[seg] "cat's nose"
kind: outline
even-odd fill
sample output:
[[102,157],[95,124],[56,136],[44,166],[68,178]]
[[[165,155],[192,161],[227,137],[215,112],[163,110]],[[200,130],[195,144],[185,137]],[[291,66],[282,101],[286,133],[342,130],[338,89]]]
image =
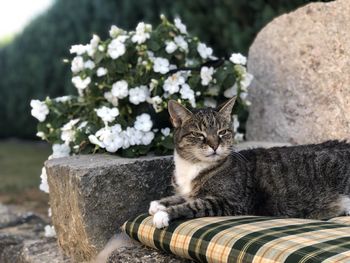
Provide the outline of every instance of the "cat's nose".
[[219,142],[217,141],[208,141],[208,143],[209,147],[213,149],[214,151],[214,153],[217,149],[219,145]]

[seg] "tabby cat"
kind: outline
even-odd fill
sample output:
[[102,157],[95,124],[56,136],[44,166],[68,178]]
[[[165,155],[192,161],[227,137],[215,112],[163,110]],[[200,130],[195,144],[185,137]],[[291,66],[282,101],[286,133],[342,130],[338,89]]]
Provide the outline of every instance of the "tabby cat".
[[233,147],[233,136],[231,114],[235,99],[234,97],[218,109],[209,108],[191,111],[174,101],[169,101],[168,108],[174,128],[175,149],[174,154],[175,167],[173,182],[176,191],[175,195],[156,201],[151,202],[149,212],[153,217],[153,223],[158,228],[166,227],[171,220],[209,216],[244,215],[254,215],[324,219],[342,215],[350,215],[350,144],[345,142],[331,141],[318,144],[284,147],[278,147],[267,149],[259,148],[234,152]]

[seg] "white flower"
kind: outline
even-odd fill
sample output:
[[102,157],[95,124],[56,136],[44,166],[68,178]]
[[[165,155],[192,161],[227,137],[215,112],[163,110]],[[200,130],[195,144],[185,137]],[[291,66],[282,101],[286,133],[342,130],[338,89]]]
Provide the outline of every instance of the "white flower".
[[94,135],[89,135],[88,138],[91,143],[97,145],[102,148],[105,148],[105,145]]
[[149,98],[150,94],[149,90],[147,86],[141,85],[141,86],[133,88],[129,90],[129,98],[130,102],[136,105],[141,104],[139,103],[144,102]]
[[100,77],[106,75],[108,71],[107,69],[103,67],[99,67],[97,70],[97,76]]
[[112,92],[105,92],[104,94],[104,98],[114,106],[117,107],[119,105],[119,101],[117,97],[113,96]]
[[89,69],[94,69],[95,67],[95,63],[91,60],[89,60],[84,63],[84,68]]
[[107,147],[105,147],[108,152],[112,152],[113,153],[117,151],[121,148],[122,148],[123,144],[123,137],[120,136],[120,134],[116,134],[106,146]]
[[128,84],[125,80],[121,80],[116,82],[112,85],[112,89],[111,91],[112,95],[120,99],[122,99],[128,96]]
[[142,144],[145,145],[149,145],[151,143],[155,136],[153,132],[151,131],[144,133],[141,139],[142,140]]
[[239,123],[240,125],[238,118],[238,117],[235,113],[233,116],[233,131],[236,133],[239,127]]
[[113,38],[117,38],[116,37],[124,32],[123,30],[114,25],[112,25],[109,31],[109,35]]
[[94,34],[93,35],[93,36],[91,40],[90,39],[90,44],[92,48],[96,49],[97,48],[100,41],[100,37],[98,35]]
[[164,136],[169,136],[170,134],[170,128],[166,127],[167,128],[163,128],[162,127],[161,132]]
[[151,91],[158,86],[159,83],[158,80],[154,79],[151,79],[151,81],[149,85],[150,89],[150,91]]
[[83,80],[80,76],[76,76],[72,78],[72,82],[76,88],[77,88],[80,95],[82,95],[82,91],[88,87],[88,86],[91,82],[91,78],[89,77],[88,77],[84,79]]
[[115,39],[111,41],[111,42],[108,46],[108,50],[107,52],[112,59],[116,59],[121,56],[126,52],[126,49],[124,43],[119,39]]
[[45,102],[43,102],[39,100],[31,100],[30,105],[32,107],[31,114],[34,117],[40,121],[38,122],[42,122],[45,121],[46,117],[49,113],[49,109]]
[[182,99],[186,99],[190,101],[191,106],[194,108],[196,106],[195,99],[195,94],[193,90],[191,89],[189,85],[185,83],[185,84],[182,85],[180,91],[181,97]]
[[99,145],[101,148],[105,148],[108,152],[115,152],[119,150],[123,145],[123,139],[121,131],[121,127],[119,124],[115,124],[113,127],[106,126],[97,131],[95,135],[90,135],[89,138],[90,142],[94,144]]
[[54,100],[54,101],[64,103],[70,101],[72,98],[72,96],[68,95],[66,96],[56,97]]
[[235,64],[245,65],[247,61],[246,57],[239,53],[233,53],[230,58],[230,61]]
[[47,176],[46,169],[44,166],[42,169],[42,172],[40,176],[41,180],[41,182],[39,186],[39,189],[44,192],[47,193],[49,193],[49,186],[47,180]]
[[56,232],[54,226],[46,225],[44,229],[45,231],[45,237],[54,237],[56,236]]
[[88,55],[91,57],[93,57],[98,47],[98,45],[100,41],[100,40],[99,36],[98,36],[94,34],[92,39],[90,40],[90,44],[86,46]]
[[144,135],[142,131],[138,130],[133,127],[128,127],[124,133],[124,137],[126,141],[123,147],[123,148],[127,148],[127,147],[135,145],[139,145],[142,143],[142,139]]
[[170,41],[166,42],[166,52],[169,54],[173,53],[178,47],[177,46],[174,41]]
[[175,44],[182,50],[186,52],[188,52],[188,44],[185,40],[183,36],[176,36],[174,39]]
[[71,70],[73,73],[77,73],[83,70],[84,68],[84,61],[82,56],[77,56],[72,60],[71,65]]
[[147,53],[149,60],[153,63],[154,63],[155,57],[153,52],[151,51],[147,51]]
[[153,27],[149,24],[145,24],[144,22],[141,22],[137,25],[135,34],[132,37],[132,42],[135,43],[141,44],[145,42],[150,36],[149,32],[151,32],[152,28]]
[[40,132],[35,133],[37,134],[35,135],[43,140],[47,139],[46,138],[46,136],[44,132],[38,131]]
[[224,91],[224,96],[227,98],[232,98],[233,96],[237,95],[237,91],[238,87],[236,83],[231,87],[229,88]]
[[212,55],[213,51],[212,48],[208,47],[203,43],[199,43],[197,47],[197,50],[200,55],[203,59],[207,59],[208,58]]
[[240,82],[241,88],[245,92],[251,83],[253,79],[254,78],[252,74],[245,72],[245,75],[244,73],[243,77]]
[[71,151],[70,147],[66,144],[53,144],[52,149],[53,153],[52,154],[49,158],[50,159],[66,157],[70,155],[70,151]]
[[142,114],[136,117],[136,120],[134,124],[135,129],[145,132],[146,132],[150,131],[153,125],[153,123],[149,114],[145,113]]
[[163,101],[161,97],[159,96],[154,96],[156,97],[148,98],[147,101],[148,103],[152,104],[152,105],[154,109],[157,113],[162,111],[163,110],[163,106],[162,105]]
[[61,138],[67,145],[75,139],[76,130],[75,132],[75,126],[79,121],[79,119],[75,119],[71,120],[67,123],[61,128]]
[[159,57],[155,57],[153,63],[154,63],[153,68],[154,72],[158,72],[162,74],[166,74],[169,70],[169,64],[170,66],[168,59]]
[[186,25],[183,24],[180,18],[175,18],[174,21],[175,26],[177,27],[182,34],[187,34],[187,30]]
[[201,78],[201,83],[203,86],[207,86],[212,80],[213,79],[212,76],[214,72],[214,68],[212,67],[209,68],[205,66],[201,68],[200,76]]
[[209,97],[205,97],[204,100],[204,105],[207,107],[216,108],[217,106],[217,101],[214,99]]
[[182,75],[181,72],[178,72],[170,76],[164,81],[163,88],[164,91],[170,93],[168,94],[173,94],[179,92],[180,88],[180,85],[182,85],[185,83],[185,79]]
[[129,40],[129,36],[127,35],[121,35],[117,37],[116,40],[121,41],[119,42],[125,43],[128,38]]
[[87,126],[88,122],[87,121],[83,121],[82,124],[81,122],[77,128],[79,130],[81,130]]
[[106,123],[114,121],[117,116],[119,115],[119,111],[118,108],[109,108],[105,106],[100,107],[102,108],[96,109],[95,109],[97,116],[98,116],[102,119],[104,123]]
[[70,49],[70,53],[73,54],[77,54],[79,56],[85,53],[86,51],[87,53],[87,46],[85,45],[80,44],[78,45],[72,45]]

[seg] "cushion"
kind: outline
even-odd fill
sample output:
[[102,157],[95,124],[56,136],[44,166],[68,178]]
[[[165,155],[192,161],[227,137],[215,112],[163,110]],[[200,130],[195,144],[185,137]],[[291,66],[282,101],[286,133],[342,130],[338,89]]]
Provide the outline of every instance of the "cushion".
[[163,229],[156,229],[152,224],[152,217],[148,215],[141,215],[123,224],[123,231],[132,238],[148,246],[168,252],[198,262],[260,262],[264,263],[275,262],[288,262],[292,263],[301,262],[305,263],[312,262],[350,262],[350,217],[341,217],[327,221],[323,221],[303,219],[248,216],[206,217],[187,220],[178,220],[173,222],[167,227]]

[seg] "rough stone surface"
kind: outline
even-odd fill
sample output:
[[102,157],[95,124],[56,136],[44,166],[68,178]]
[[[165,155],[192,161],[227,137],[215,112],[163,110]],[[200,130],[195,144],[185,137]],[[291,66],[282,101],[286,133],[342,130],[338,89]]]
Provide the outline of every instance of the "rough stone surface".
[[140,245],[141,246],[125,247],[119,248],[113,251],[109,257],[106,263],[190,263],[194,261],[184,259],[182,258],[176,257],[172,255]]
[[171,176],[173,168],[172,157],[147,157],[135,159],[127,159],[109,155],[81,155],[76,157],[53,159],[46,163],[50,193],[50,203],[52,210],[52,218],[57,234],[59,243],[63,250],[77,262],[93,259],[110,238],[126,220],[147,211],[149,202],[171,193]]
[[268,24],[257,36],[249,51],[248,68],[255,78],[250,89],[250,99],[252,104],[247,125],[248,139],[257,140],[289,142],[298,144],[323,141],[329,139],[350,139],[350,39],[350,0],[338,0],[330,3],[311,3],[291,13],[280,16]]
[[36,214],[28,212],[20,208],[12,206],[5,206],[0,203],[0,263],[70,263],[71,261],[65,256],[59,248],[55,238],[48,238],[44,237],[44,227],[47,223],[46,221]]
[[[78,262],[95,258],[98,252],[102,250],[112,235],[119,231],[118,226],[122,225],[125,221],[141,213],[147,212],[150,201],[170,195],[172,190],[171,183],[171,176],[173,169],[173,163],[172,156],[162,157],[147,157],[135,159],[125,159],[110,155],[82,155],[78,156],[50,160],[46,164],[50,194],[50,203],[52,210],[52,218],[58,237],[58,241],[64,252]],[[276,144],[256,142],[250,142],[237,145],[237,150],[259,146],[260,147],[278,146],[286,144]]]

